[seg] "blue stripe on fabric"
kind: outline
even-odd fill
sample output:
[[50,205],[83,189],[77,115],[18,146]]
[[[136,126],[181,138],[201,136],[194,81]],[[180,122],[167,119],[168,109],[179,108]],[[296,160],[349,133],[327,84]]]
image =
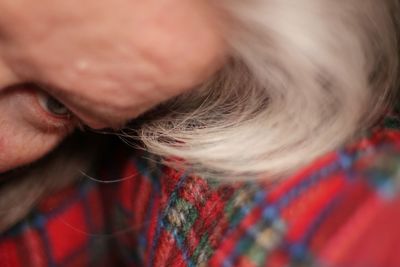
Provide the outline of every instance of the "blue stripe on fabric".
[[[301,239],[300,243],[309,245],[311,239],[319,227],[328,216],[333,209],[337,206],[339,202],[343,199],[344,195],[342,192],[338,192],[329,202],[319,213],[314,219]],[[352,181],[355,177],[351,169],[356,159],[347,154],[343,152],[339,152],[339,161],[341,165],[344,170],[343,175],[347,181]]]
[[39,220],[35,224],[38,226],[37,229],[40,239],[43,243],[44,251],[46,256],[47,266],[50,267],[56,267],[56,265],[55,261],[53,257],[53,252],[48,235],[45,228],[45,218],[41,218],[44,216],[37,216],[36,220]]
[[[171,232],[176,242],[178,248],[182,253],[184,260],[189,267],[195,267],[195,265],[192,261],[189,255],[189,253],[184,243],[185,238],[181,236],[178,232],[176,228],[169,232]],[[170,224],[164,224],[166,223],[162,222],[162,226],[167,229],[169,225]]]
[[43,214],[39,212],[32,212],[29,218],[16,225],[4,234],[3,233],[2,237],[12,237],[19,236],[25,232],[30,230],[37,231],[39,235],[41,242],[43,242],[44,251],[47,263],[47,266],[52,267],[58,266],[54,259],[53,254],[52,247],[48,235],[46,226],[49,221],[54,218],[68,210],[71,206],[78,202],[82,200],[84,205],[86,204],[84,199],[87,195],[90,190],[94,187],[94,183],[90,181],[81,184],[79,188],[73,192],[73,194],[64,201],[60,205],[53,209]]
[[[42,213],[41,211],[33,210],[29,216],[23,221],[17,224],[7,231],[1,234],[0,239],[5,238],[11,238],[19,236],[24,233],[24,232],[33,228],[39,228],[49,220],[55,217],[64,212],[72,205],[81,200],[81,194],[80,190],[75,190],[71,196],[69,197],[58,206],[48,211]],[[84,190],[89,191],[94,186],[94,182],[90,181],[81,184],[86,189]],[[42,217],[42,219],[37,219],[37,217]]]
[[235,261],[239,256],[243,255],[243,251],[247,248],[245,245],[246,244],[257,238],[260,232],[259,229],[264,227],[267,225],[271,225],[280,223],[280,217],[278,211],[275,207],[269,207],[262,212],[262,218],[263,220],[252,226],[245,231],[244,237],[239,240],[234,249],[230,254],[226,256],[225,260],[223,262],[223,267],[229,267],[234,266]]
[[[258,221],[252,226],[247,229],[246,230],[243,236],[243,240],[256,239],[259,232],[257,229],[265,224],[272,224],[279,221],[281,211],[290,204],[303,193],[307,191],[311,187],[322,180],[332,178],[333,173],[343,169],[349,169],[352,165],[354,161],[354,157],[344,152],[337,152],[338,159],[325,166],[317,172],[305,177],[299,184],[291,189],[279,199],[278,199],[273,203],[269,203],[261,202],[262,216],[263,221]],[[224,267],[232,266],[238,257],[243,254],[240,246],[241,242],[240,241],[226,258],[223,263]],[[255,205],[253,209],[258,208]]]
[[[79,255],[79,251],[81,250],[85,250],[85,249],[89,251],[90,252],[88,253],[96,251],[92,248],[94,248],[95,237],[94,236],[91,232],[95,230],[94,224],[92,218],[92,214],[91,210],[89,206],[89,201],[88,196],[90,193],[88,192],[88,188],[84,187],[81,187],[79,191],[80,192],[80,196],[82,200],[82,205],[84,212],[83,217],[84,215],[84,220],[86,224],[87,229],[90,230],[87,236],[88,239],[84,246],[83,245],[80,249],[76,249],[73,254]],[[73,255],[70,255],[69,258],[72,258]]]
[[170,208],[175,201],[176,203],[178,192],[182,187],[186,181],[188,177],[186,174],[183,174],[176,186],[174,191],[172,193],[167,204],[164,209],[164,213],[161,215],[161,219],[158,221],[155,235],[149,256],[149,262],[147,266],[152,266],[155,252],[161,233],[161,229],[166,227],[165,226],[163,222],[163,219],[166,215],[166,213]]
[[312,238],[314,235],[319,229],[319,228],[323,223],[325,219],[327,219],[330,214],[338,204],[343,198],[343,194],[339,194],[341,195],[338,195],[327,204],[319,213],[315,218],[313,222],[310,224],[308,228],[300,239],[302,241],[298,242],[298,244],[302,244],[305,246],[309,246]]
[[150,241],[146,238],[148,230],[150,224],[149,221],[151,216],[151,212],[153,208],[154,204],[155,193],[152,191],[150,195],[149,205],[146,212],[144,219],[144,223],[142,225],[143,229],[139,232],[139,236],[138,238],[139,244],[143,249],[144,252],[146,250],[147,242]]
[[[251,212],[251,208],[255,206],[257,206],[263,203],[267,193],[263,190],[264,191],[257,191],[249,202],[241,207],[240,208],[238,212],[238,217],[242,218],[246,216],[247,214]],[[221,239],[223,239],[227,236],[232,232],[236,230],[235,227],[240,221],[241,220],[237,220],[235,224],[230,224],[229,227],[228,231],[222,235]]]
[[144,222],[142,226],[145,228],[139,232],[138,241],[139,245],[142,247],[142,251],[146,251],[147,243],[151,240],[147,240],[147,234],[149,230],[150,224],[149,222],[151,218],[151,213],[154,206],[155,198],[159,197],[161,193],[161,187],[159,179],[160,179],[160,165],[156,163],[156,167],[153,171],[149,167],[148,161],[139,160],[135,160],[135,164],[142,177],[151,182],[151,186],[152,188],[149,199],[149,207],[148,207],[144,218]]
[[[86,183],[82,185],[84,186],[80,186],[77,191],[74,195],[78,197],[73,199],[77,201],[71,201],[68,203],[64,202],[63,205],[64,209],[57,209],[57,212],[54,210],[48,214],[50,216],[46,216],[48,221],[53,218],[67,210],[70,205],[76,204],[73,202],[81,202],[84,210],[84,218],[87,226],[93,225],[90,216],[85,216],[86,215],[90,214],[90,209],[87,202],[88,201],[87,197],[90,191],[94,187],[94,183]],[[49,246],[49,252],[51,251],[49,241],[47,234],[45,225],[38,231],[42,232],[42,238],[46,243],[46,252]],[[92,235],[89,235],[89,239],[87,243],[83,246],[74,250],[73,255],[69,255],[69,257],[79,254],[79,250],[87,250],[89,245],[92,239]],[[52,256],[48,255],[50,264],[49,263],[49,267],[57,266]],[[38,227],[41,223],[35,223]]]

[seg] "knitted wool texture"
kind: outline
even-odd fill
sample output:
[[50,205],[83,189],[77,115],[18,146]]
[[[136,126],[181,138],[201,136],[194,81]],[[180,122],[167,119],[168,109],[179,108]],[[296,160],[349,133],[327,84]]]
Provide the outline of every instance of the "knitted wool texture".
[[[26,219],[0,235],[0,265],[7,267],[23,267],[150,266],[300,266],[392,267],[400,266],[400,254],[396,251],[400,245],[400,195],[398,189],[398,177],[400,162],[400,131],[393,129],[378,129],[368,137],[317,160],[310,166],[285,180],[273,183],[249,182],[222,184],[187,175],[158,164],[151,155],[128,151],[122,147],[115,147],[101,164],[102,168],[98,175],[105,180],[125,177],[118,183],[97,183],[83,177],[79,183],[43,200]],[[389,120],[392,125],[397,121]]]

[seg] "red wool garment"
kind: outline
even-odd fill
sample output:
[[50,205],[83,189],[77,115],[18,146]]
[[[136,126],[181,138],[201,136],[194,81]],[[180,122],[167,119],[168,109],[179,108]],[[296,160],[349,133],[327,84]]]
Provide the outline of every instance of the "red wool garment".
[[115,183],[98,183],[83,177],[74,185],[43,200],[25,219],[0,235],[0,266],[13,267],[42,267],[185,266],[269,266],[386,267],[400,267],[400,204],[399,181],[400,157],[400,130],[379,128],[367,137],[318,159],[313,164],[282,181],[274,182],[239,182],[228,184],[194,177],[158,164],[154,156],[127,149],[120,145],[111,150],[109,155],[98,164],[102,167],[97,176],[106,179],[127,178]]

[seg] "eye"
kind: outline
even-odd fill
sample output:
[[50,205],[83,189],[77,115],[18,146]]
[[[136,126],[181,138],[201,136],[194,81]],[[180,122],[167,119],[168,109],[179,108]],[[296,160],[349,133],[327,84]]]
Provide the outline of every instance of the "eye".
[[53,97],[47,94],[42,92],[38,92],[38,101],[41,107],[47,112],[54,116],[67,118],[71,116],[72,116],[72,114],[68,108],[63,104]]

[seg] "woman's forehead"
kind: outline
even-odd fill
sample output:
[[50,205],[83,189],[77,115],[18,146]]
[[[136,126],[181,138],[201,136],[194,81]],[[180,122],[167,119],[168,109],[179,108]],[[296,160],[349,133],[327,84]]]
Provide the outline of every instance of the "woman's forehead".
[[[91,113],[108,113],[108,117],[134,117],[144,110],[198,84],[214,72],[221,63],[223,56],[223,44],[207,8],[195,0],[139,1],[110,0],[96,1],[54,1],[46,0],[39,5],[26,0],[5,1],[5,8],[0,7],[6,14],[0,21],[0,30],[6,28],[5,35],[8,41],[0,44],[0,50],[15,72],[24,79],[37,81],[48,85],[53,94],[79,114],[83,110],[101,109],[104,111]],[[14,23],[10,27],[4,27],[11,19]]]

